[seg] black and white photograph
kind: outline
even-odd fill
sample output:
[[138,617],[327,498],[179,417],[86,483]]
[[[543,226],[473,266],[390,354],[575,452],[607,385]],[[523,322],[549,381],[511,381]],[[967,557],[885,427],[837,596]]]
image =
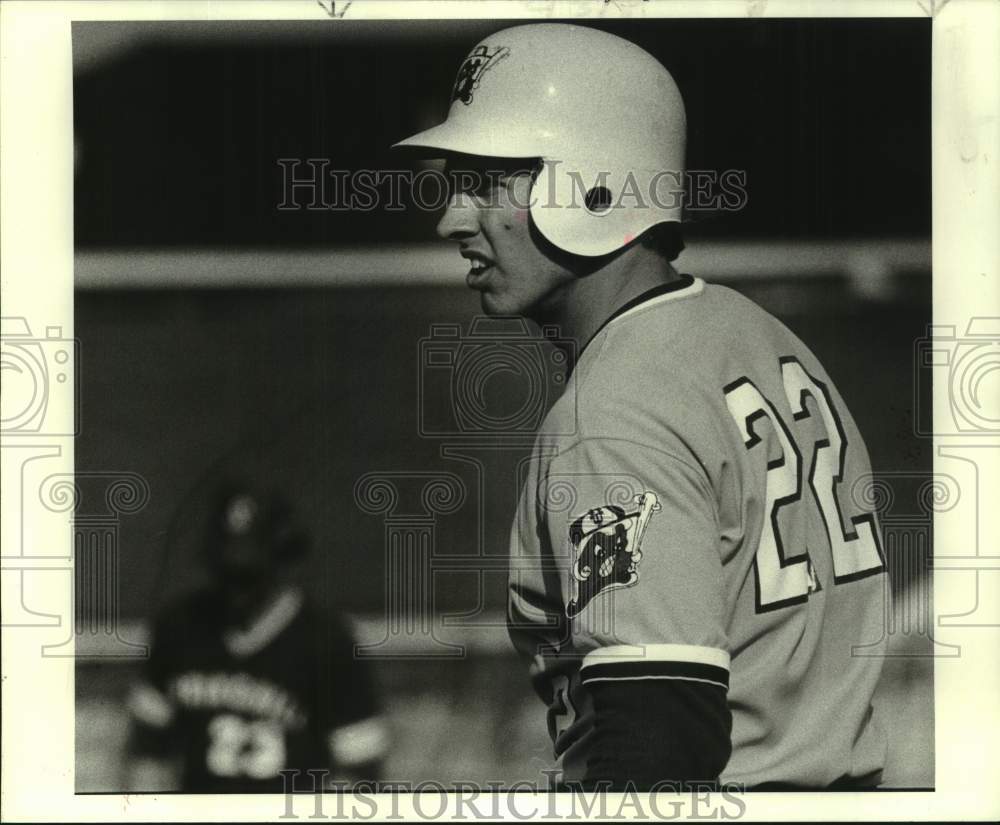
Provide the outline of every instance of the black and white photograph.
[[[389,3],[359,2],[120,4],[58,18],[59,155],[47,166],[25,126],[47,99],[6,78],[3,103],[29,113],[15,131],[6,115],[3,315],[4,679],[29,658],[38,674],[4,702],[5,820],[361,818],[794,818],[855,820],[995,817],[1000,801],[986,780],[996,770],[996,553],[995,490],[1000,429],[1000,326],[996,262],[996,77],[995,5],[969,0],[884,4],[871,16],[701,4],[699,16],[658,2]],[[13,802],[11,787],[40,801],[50,784],[23,752],[40,747],[40,723],[63,743],[42,764],[60,779],[48,802]],[[18,227],[24,214],[57,220],[63,233],[30,245]],[[11,68],[42,41],[4,39]],[[8,719],[57,695],[62,709]],[[24,272],[34,254],[59,276]]]

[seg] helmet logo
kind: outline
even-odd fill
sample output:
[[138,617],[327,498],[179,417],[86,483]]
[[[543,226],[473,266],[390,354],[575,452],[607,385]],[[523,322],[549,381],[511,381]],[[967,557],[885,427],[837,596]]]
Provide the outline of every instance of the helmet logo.
[[509,48],[501,46],[490,52],[486,45],[479,45],[469,55],[460,67],[453,90],[451,100],[461,100],[465,105],[469,105],[473,99],[473,91],[479,87],[483,75],[503,59],[509,56],[510,52]]

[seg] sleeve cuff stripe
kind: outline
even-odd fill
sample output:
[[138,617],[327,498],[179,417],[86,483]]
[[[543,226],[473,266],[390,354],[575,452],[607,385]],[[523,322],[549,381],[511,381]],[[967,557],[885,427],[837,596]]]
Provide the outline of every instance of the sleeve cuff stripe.
[[718,648],[694,645],[678,644],[649,644],[647,645],[615,645],[599,648],[590,652],[585,656],[581,667],[585,669],[595,665],[612,664],[671,662],[687,663],[707,665],[728,670],[730,663],[730,657],[727,651]]
[[127,706],[133,716],[139,721],[149,726],[157,728],[166,728],[172,720],[173,714],[173,707],[169,701],[160,691],[148,684],[138,684],[131,689],[127,701]]
[[704,683],[714,685],[728,691],[728,685],[723,682],[710,679],[697,678],[686,676],[636,676],[632,677],[626,676],[607,677],[597,677],[584,679],[582,683],[587,684],[598,682],[615,681],[639,681],[662,680],[678,680]]
[[358,764],[382,757],[388,748],[389,742],[388,732],[380,719],[369,719],[353,723],[335,730],[329,735],[329,746],[336,764],[349,766]]
[[663,662],[646,660],[641,662],[627,662],[605,663],[592,665],[581,671],[581,683],[586,684],[593,681],[640,679],[683,679],[714,683],[728,690],[730,673],[727,669],[709,665],[686,662]]

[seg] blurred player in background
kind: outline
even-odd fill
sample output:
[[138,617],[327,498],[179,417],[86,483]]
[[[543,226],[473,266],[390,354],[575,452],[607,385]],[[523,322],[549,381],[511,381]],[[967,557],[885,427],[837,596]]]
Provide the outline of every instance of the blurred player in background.
[[354,640],[343,619],[322,614],[293,581],[294,567],[307,551],[307,541],[285,501],[243,483],[223,488],[209,523],[205,552],[211,579],[207,586],[167,606],[154,623],[150,658],[143,679],[132,687],[128,702],[133,724],[127,760],[126,788],[137,791],[174,790],[189,792],[282,792],[285,788],[280,771],[301,770],[294,787],[313,791],[313,778],[304,771],[330,771],[316,782],[376,780],[387,740],[369,672],[354,655]]
[[509,628],[549,709],[548,723],[563,781],[593,786],[652,788],[659,783],[730,782],[757,789],[868,789],[879,785],[887,744],[871,705],[884,654],[884,560],[876,517],[856,493],[870,477],[868,452],[843,399],[811,351],[774,317],[731,290],[676,271],[672,263],[680,254],[686,121],[681,94],[668,71],[640,47],[607,33],[572,25],[544,24],[505,29],[476,44],[458,72],[446,121],[399,144],[448,158],[452,195],[438,229],[472,264],[466,279],[489,315],[519,315],[553,326],[575,345],[573,373],[541,427],[510,538]]

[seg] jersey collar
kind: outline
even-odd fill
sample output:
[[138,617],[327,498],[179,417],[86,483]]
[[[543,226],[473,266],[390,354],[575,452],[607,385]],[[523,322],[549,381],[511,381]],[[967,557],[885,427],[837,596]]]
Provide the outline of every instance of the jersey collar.
[[704,285],[703,281],[688,274],[681,274],[678,280],[656,286],[631,299],[614,311],[600,326],[581,349],[577,356],[577,362],[592,341],[610,324],[636,312],[641,308],[645,308],[653,302],[658,303],[695,294],[700,293]]

